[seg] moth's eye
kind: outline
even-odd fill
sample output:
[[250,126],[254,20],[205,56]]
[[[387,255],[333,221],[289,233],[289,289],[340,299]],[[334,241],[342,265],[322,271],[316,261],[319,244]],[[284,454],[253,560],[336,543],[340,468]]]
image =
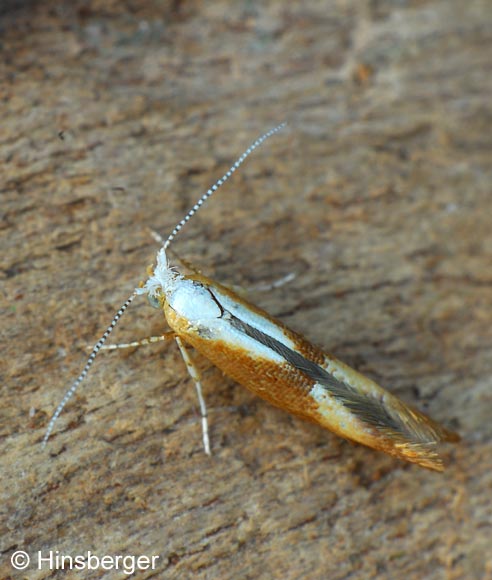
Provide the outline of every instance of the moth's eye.
[[149,304],[154,308],[160,308],[160,303],[157,297],[148,294],[147,297]]

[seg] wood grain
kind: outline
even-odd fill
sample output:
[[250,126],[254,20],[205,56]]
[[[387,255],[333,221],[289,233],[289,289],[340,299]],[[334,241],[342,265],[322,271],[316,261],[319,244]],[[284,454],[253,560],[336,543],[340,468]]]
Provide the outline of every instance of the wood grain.
[[[411,2],[308,1],[303,3],[131,2],[89,1],[4,4],[1,20],[0,147],[2,173],[0,230],[2,291],[0,578],[77,578],[75,572],[40,570],[15,571],[8,560],[14,551],[109,554],[160,555],[157,570],[138,573],[137,578],[346,579],[491,579],[491,283],[492,77],[490,63],[492,28],[487,0],[427,0]],[[445,448],[446,472],[440,476],[340,440],[321,429],[272,408],[233,383],[199,357],[211,425],[212,459],[204,455],[195,392],[174,344],[101,354],[91,375],[64,412],[44,453],[39,447],[48,419],[116,310],[144,276],[157,248],[148,229],[166,234],[196,199],[260,133],[286,119],[290,127],[258,152],[176,240],[175,251],[220,282],[248,289],[248,298],[308,338],[463,436],[461,444]],[[113,340],[126,341],[165,331],[164,319],[142,300],[122,320]],[[265,294],[255,288],[294,272],[294,281]],[[78,578],[125,578],[124,572],[95,570]]]

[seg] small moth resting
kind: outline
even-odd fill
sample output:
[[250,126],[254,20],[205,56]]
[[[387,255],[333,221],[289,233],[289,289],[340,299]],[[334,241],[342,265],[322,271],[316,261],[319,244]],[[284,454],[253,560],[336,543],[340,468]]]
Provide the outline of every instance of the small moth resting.
[[184,275],[170,265],[166,251],[183,226],[218,188],[263,141],[282,128],[282,124],[262,136],[248,148],[225,175],[203,195],[186,216],[178,223],[157,254],[157,263],[146,282],[131,295],[117,313],[109,327],[95,346],[82,372],[58,406],[49,424],[44,439],[45,444],[61,411],[87,373],[94,359],[119,319],[137,294],[146,294],[152,305],[161,309],[172,332],[119,347],[142,344],[175,337],[197,389],[202,415],[203,439],[206,452],[210,453],[206,411],[198,375],[186,349],[186,345],[192,346],[234,380],[274,405],[332,431],[340,436],[426,468],[442,471],[444,467],[435,447],[439,441],[459,441],[459,436],[407,405],[366,377],[310,344],[307,340],[227,288],[200,274]]

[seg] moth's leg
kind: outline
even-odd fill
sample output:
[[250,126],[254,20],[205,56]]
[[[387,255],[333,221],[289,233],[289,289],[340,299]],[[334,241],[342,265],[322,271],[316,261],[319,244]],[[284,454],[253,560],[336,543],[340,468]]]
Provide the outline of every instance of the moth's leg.
[[192,360],[183,342],[178,335],[175,338],[188,371],[195,384],[197,394],[199,403],[202,422],[203,443],[206,454],[211,455],[208,425],[207,411],[201,388],[200,376],[197,369]]
[[252,287],[252,290],[263,291],[269,291],[280,287],[289,283],[296,278],[297,274],[293,272],[290,272],[282,277],[270,283],[256,285],[256,286]]
[[116,344],[104,345],[99,350],[114,350],[119,349],[132,348],[146,345],[164,341],[174,338],[176,335],[174,331],[169,331],[161,335],[148,337],[139,340],[126,343],[120,343]]
[[[234,291],[241,295],[245,295],[252,290],[255,291],[270,291],[280,287],[289,283],[297,277],[297,273],[291,272],[270,283],[259,284],[251,288],[245,289],[239,286],[230,286]],[[201,274],[201,272],[192,264],[187,260],[180,257],[177,253],[170,249],[169,252],[188,269],[196,274]],[[151,237],[161,245],[164,245],[165,241],[159,233],[154,230],[149,230]]]
[[229,288],[240,296],[246,299],[251,292],[251,291],[266,292],[280,287],[284,285],[289,283],[296,278],[297,274],[292,272],[270,283],[260,284],[250,287],[246,288],[242,286],[236,285],[228,285]]

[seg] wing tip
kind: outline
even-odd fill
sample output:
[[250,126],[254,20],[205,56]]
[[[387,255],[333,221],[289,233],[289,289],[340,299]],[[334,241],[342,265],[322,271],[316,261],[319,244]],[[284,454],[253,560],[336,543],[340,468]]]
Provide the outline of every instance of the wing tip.
[[416,464],[424,468],[439,472],[443,472],[446,466],[437,448],[440,442],[456,442],[460,440],[460,435],[452,431],[445,430],[445,435],[444,432],[437,437],[424,441],[420,441],[409,439],[402,439],[400,434],[390,433],[386,433],[379,445],[374,445],[374,447],[392,456],[404,461]]

